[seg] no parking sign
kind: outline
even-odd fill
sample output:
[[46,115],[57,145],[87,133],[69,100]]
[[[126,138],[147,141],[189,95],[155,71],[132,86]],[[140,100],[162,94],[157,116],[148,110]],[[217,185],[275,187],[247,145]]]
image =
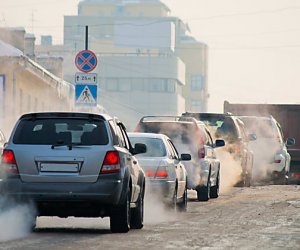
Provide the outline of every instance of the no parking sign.
[[81,71],[86,73],[89,72],[90,72],[96,68],[97,64],[97,57],[92,51],[88,50],[79,51],[75,58],[75,64],[77,68]]

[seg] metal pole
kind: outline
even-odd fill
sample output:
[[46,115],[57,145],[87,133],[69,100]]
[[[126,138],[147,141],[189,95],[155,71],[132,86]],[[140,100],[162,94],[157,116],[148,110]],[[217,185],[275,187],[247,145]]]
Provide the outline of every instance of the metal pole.
[[85,49],[88,50],[88,26],[86,26],[85,29]]

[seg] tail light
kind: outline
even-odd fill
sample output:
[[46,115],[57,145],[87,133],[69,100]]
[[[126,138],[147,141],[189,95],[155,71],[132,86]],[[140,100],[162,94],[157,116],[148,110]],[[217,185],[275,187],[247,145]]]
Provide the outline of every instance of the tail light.
[[292,172],[291,177],[299,179],[297,178],[300,178],[300,173],[293,173]]
[[241,148],[240,145],[235,145],[235,148],[234,146],[235,153],[239,154],[241,152]]
[[14,154],[12,150],[5,149],[3,150],[2,159],[1,170],[7,172],[15,174],[19,174],[19,172],[15,158]]
[[203,147],[204,148],[200,148],[198,151],[198,158],[201,159],[205,158],[205,148]]
[[167,178],[168,176],[168,172],[166,167],[159,167],[156,172],[155,175],[156,178]]
[[105,156],[101,170],[101,174],[117,173],[121,170],[120,163],[119,155],[117,151],[108,151]]
[[146,171],[146,176],[149,177],[153,177],[154,176],[154,172],[152,171]]
[[140,128],[140,126],[138,124],[134,130],[134,132],[139,132]]
[[281,160],[280,159],[276,160],[275,158],[274,163],[281,163]]
[[167,168],[164,166],[160,166],[162,167],[158,167],[156,171],[150,170],[151,171],[146,171],[146,175],[147,177],[162,178],[167,178],[169,176],[168,173]]

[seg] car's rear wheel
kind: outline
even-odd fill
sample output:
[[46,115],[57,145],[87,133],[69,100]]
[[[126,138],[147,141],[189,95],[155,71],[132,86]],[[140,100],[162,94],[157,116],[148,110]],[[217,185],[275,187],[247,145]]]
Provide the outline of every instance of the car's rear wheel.
[[138,201],[137,200],[136,208],[132,209],[131,214],[130,228],[135,229],[142,229],[143,227],[144,209],[144,188],[143,186],[143,190],[141,190]]
[[219,170],[218,172],[216,181],[216,185],[212,186],[210,189],[210,198],[218,198],[219,196],[219,191],[220,177]]
[[197,197],[198,201],[208,201],[210,197],[210,176],[208,179],[207,186],[201,186],[197,187],[196,192],[197,190]]
[[182,212],[186,212],[187,210],[187,198],[188,200],[187,193],[187,186],[186,184],[185,190],[183,196],[182,202],[178,203],[177,206],[178,211]]
[[126,196],[126,201],[121,206],[113,208],[112,213],[110,217],[110,228],[113,233],[125,233],[129,231],[130,227],[130,217],[131,213],[130,208],[130,201],[131,195],[129,190]]

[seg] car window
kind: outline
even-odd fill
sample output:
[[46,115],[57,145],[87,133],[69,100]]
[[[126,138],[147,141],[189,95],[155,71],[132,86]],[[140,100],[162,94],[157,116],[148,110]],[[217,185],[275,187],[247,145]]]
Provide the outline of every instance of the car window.
[[275,128],[272,125],[272,123],[270,119],[269,119],[249,118],[245,117],[241,119],[243,121],[248,132],[248,133],[252,133],[256,134],[257,138],[275,138],[276,134]]
[[171,140],[168,139],[167,141],[169,144],[170,148],[172,151],[172,157],[173,155],[175,159],[179,159],[179,156],[175,146],[174,145]]
[[106,126],[104,120],[94,120],[67,118],[44,118],[42,119],[37,119],[33,120],[25,119],[21,120],[19,124],[13,137],[13,143],[18,144],[36,144],[41,145],[64,144],[70,144],[72,143],[86,145],[107,145],[109,141]]
[[114,145],[118,145],[120,144],[118,135],[117,135],[115,123],[114,124],[113,120],[110,120],[109,123],[109,127],[110,125],[111,132],[113,139],[113,143]]
[[122,124],[120,123],[117,124],[117,129],[119,132],[120,136],[122,139],[123,146],[129,150],[130,148],[130,143],[126,134],[126,133],[122,127]]
[[166,156],[166,149],[165,145],[161,139],[157,138],[139,137],[130,137],[130,139],[131,143],[134,147],[136,143],[141,143],[145,144],[147,148],[147,152],[142,154],[139,154],[138,157],[162,157]]
[[213,145],[213,141],[210,133],[207,128],[206,130],[205,128],[205,133],[207,137],[207,141],[206,145],[211,146]]
[[201,117],[201,121],[202,121],[208,126],[210,130],[214,135],[215,138],[222,138],[229,141],[235,141],[237,140],[239,135],[238,134],[237,128],[234,122],[232,117],[228,116],[220,116],[216,117]]

